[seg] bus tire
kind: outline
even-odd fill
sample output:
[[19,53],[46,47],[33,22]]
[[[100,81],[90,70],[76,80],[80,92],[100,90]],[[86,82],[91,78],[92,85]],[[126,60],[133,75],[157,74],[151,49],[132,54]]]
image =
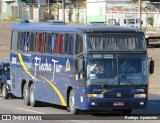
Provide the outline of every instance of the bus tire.
[[38,101],[35,100],[34,88],[34,84],[31,84],[30,89],[30,105],[33,107],[37,107],[38,105]]
[[72,89],[69,95],[69,107],[68,111],[70,111],[72,115],[73,113],[75,115],[80,113],[80,110],[78,109],[76,109],[75,98],[75,94],[73,90],[74,89]]
[[29,106],[30,104],[30,94],[28,86],[27,88],[27,83],[25,83],[23,89],[23,99],[26,106]]
[[133,109],[124,109],[123,111],[122,109],[122,114],[124,115],[128,115],[131,114],[132,110]]
[[5,84],[3,84],[2,89],[2,95],[3,99],[8,99],[9,97],[9,95],[6,87]]

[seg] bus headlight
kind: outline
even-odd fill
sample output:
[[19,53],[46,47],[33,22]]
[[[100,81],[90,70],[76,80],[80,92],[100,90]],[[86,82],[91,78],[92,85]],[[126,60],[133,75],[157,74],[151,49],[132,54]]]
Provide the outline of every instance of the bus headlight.
[[147,94],[134,94],[134,98],[143,98],[143,99],[147,98]]
[[87,98],[103,98],[103,94],[87,94]]

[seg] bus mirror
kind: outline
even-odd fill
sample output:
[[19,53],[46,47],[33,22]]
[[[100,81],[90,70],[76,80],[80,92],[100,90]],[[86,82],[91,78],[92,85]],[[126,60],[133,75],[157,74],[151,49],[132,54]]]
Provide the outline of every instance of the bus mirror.
[[154,59],[153,61],[151,58],[150,65],[149,73],[152,74],[154,73]]

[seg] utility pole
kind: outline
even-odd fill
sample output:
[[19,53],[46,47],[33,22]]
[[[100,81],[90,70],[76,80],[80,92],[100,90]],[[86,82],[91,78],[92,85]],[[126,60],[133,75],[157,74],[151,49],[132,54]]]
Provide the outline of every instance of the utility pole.
[[48,13],[50,13],[50,0],[48,0]]
[[20,19],[20,0],[18,0],[18,19]]
[[40,9],[40,0],[38,0],[38,6]]
[[140,24],[140,30],[142,28],[141,21],[142,16],[141,12],[141,8],[142,0],[139,0],[139,12]]
[[38,21],[42,20],[41,19],[40,6],[41,8],[40,1],[41,0],[38,0]]
[[62,15],[64,23],[65,23],[65,0],[62,0]]
[[58,0],[57,1],[57,18],[55,19],[59,20],[59,9]]

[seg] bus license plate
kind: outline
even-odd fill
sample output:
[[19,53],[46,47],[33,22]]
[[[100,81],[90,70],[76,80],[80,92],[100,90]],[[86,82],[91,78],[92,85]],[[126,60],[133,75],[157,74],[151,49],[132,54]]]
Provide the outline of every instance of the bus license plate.
[[124,106],[124,102],[114,102],[113,105],[116,106]]

